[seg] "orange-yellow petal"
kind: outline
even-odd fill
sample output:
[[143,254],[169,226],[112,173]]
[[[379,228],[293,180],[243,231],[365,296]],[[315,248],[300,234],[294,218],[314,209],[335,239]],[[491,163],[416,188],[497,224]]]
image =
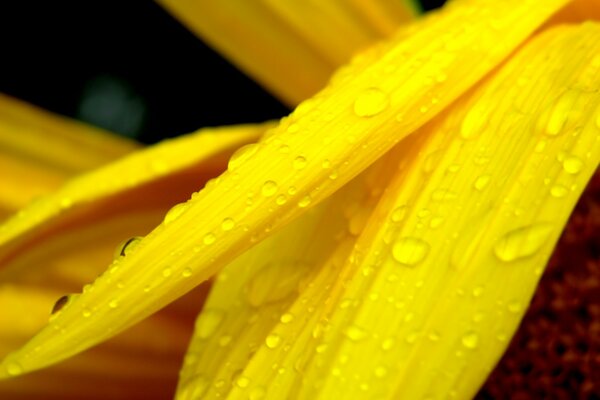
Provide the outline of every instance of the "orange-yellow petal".
[[0,219],[21,208],[34,198],[55,189],[68,178],[74,175],[102,165],[127,154],[139,146],[135,143],[104,131],[48,112],[5,95],[0,94]]
[[[398,38],[358,59],[350,66],[341,70],[326,90],[298,107],[295,112],[267,134],[260,144],[246,148],[231,159],[228,171],[185,203],[177,206],[167,214],[163,223],[143,239],[128,256],[119,258],[106,273],[25,346],[4,360],[4,374],[8,375],[7,366],[17,364],[25,372],[56,362],[100,342],[146,317],[207,279],[251,246],[279,229],[328,197],[408,135],[434,117],[505,58],[550,16],[569,1],[551,0],[541,5],[534,0],[501,2],[473,0],[453,3],[441,12],[416,24],[411,35]],[[234,219],[237,229],[227,230],[222,226],[227,219]],[[88,307],[95,308],[92,317],[82,320],[81,313]],[[53,325],[60,325],[63,329],[59,335]],[[116,291],[116,284],[122,285],[126,290]],[[489,24],[489,16],[495,16],[494,24]]]
[[284,1],[274,0],[260,1],[227,0],[218,2],[186,0],[160,0],[161,4],[192,30],[226,56],[235,64],[289,105],[295,105],[314,94],[324,86],[334,70],[340,65],[347,62],[355,52],[368,46],[378,39],[388,37],[401,25],[413,19],[418,10],[416,4],[411,0],[394,1],[366,0],[310,2],[301,0]]

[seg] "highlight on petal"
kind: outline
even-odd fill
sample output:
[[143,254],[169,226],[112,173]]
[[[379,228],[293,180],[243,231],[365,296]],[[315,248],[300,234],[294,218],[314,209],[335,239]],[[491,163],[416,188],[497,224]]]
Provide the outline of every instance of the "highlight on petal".
[[418,11],[417,2],[410,0],[393,1],[369,0],[310,2],[301,0],[283,1],[275,0],[259,1],[229,0],[217,2],[188,0],[160,0],[161,4],[194,32],[221,52],[235,64],[289,105],[295,105],[314,94],[324,86],[335,69],[348,61],[357,50],[362,50],[377,40],[391,36],[398,27],[414,18]]
[[[258,392],[265,398],[329,399],[333,397],[406,398],[472,397],[502,353],[527,306],[545,264],[575,202],[600,161],[600,67],[597,56],[600,50],[600,25],[591,23],[554,28],[533,39],[495,74],[414,135],[420,140],[406,144],[404,164],[387,188],[341,271],[331,285],[315,280],[304,285],[298,298],[314,300],[312,311],[298,300],[280,315],[293,314],[295,319],[275,324],[235,376],[245,378],[228,383],[220,398],[244,399]],[[248,341],[233,341],[231,355],[248,345]],[[272,335],[277,335],[277,346],[268,345]]]
[[134,142],[73,120],[53,114],[0,93],[0,218],[9,214],[24,206],[32,199],[55,189],[65,180],[77,174],[97,167],[127,154],[138,147]]
[[[567,1],[555,0],[545,2],[513,0],[504,2],[486,1],[454,2],[442,12],[415,25],[415,32],[406,39],[402,36],[376,51],[371,51],[337,74],[330,86],[314,98],[300,105],[293,114],[268,133],[259,144],[244,149],[232,157],[227,171],[187,202],[177,206],[166,215],[164,222],[141,241],[129,255],[116,259],[108,272],[101,276],[31,341],[3,361],[4,375],[8,375],[7,366],[17,364],[24,373],[61,360],[99,343],[141,320],[206,280],[254,244],[275,232],[328,197],[388,151],[402,139],[429,121],[497,65]],[[90,318],[80,319],[83,311],[91,307],[95,310]],[[223,229],[224,222],[235,221],[235,229]],[[491,15],[496,16],[492,26],[486,18]],[[118,283],[128,290],[117,290]],[[61,326],[60,334],[53,328]]]

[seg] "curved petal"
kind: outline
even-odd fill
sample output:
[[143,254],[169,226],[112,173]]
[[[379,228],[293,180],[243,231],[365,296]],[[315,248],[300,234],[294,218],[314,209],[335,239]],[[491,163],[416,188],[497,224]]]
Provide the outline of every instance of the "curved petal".
[[23,207],[34,198],[54,190],[68,178],[74,175],[97,167],[127,154],[138,147],[136,143],[93,127],[48,112],[0,93],[0,219]]
[[[19,365],[19,371],[30,371],[60,360],[100,342],[146,317],[207,279],[247,249],[325,199],[375,161],[402,139],[434,117],[505,58],[550,16],[569,1],[563,0],[546,1],[543,6],[534,0],[497,2],[492,0],[458,2],[415,26],[416,31],[406,40],[400,38],[359,58],[349,67],[341,70],[327,89],[302,105],[268,134],[259,145],[245,149],[230,160],[228,171],[186,203],[179,205],[167,214],[163,223],[141,241],[128,256],[117,259],[108,272],[96,280],[94,284],[26,345],[3,362],[5,377],[11,365]],[[222,229],[226,219],[235,220],[236,229]],[[80,317],[88,307],[94,308],[94,314],[82,321]],[[128,289],[115,292],[117,283]],[[495,16],[493,26],[487,18],[491,15]],[[63,328],[60,334],[53,328],[57,325]]]
[[411,20],[417,12],[415,2],[408,0],[394,2],[366,0],[313,2],[300,0],[284,1],[275,0],[259,1],[229,0],[217,2],[186,0],[160,0],[161,4],[192,30],[289,105],[295,105],[313,95],[324,86],[335,69],[348,61],[355,52],[366,47],[379,39],[391,36],[398,26]]

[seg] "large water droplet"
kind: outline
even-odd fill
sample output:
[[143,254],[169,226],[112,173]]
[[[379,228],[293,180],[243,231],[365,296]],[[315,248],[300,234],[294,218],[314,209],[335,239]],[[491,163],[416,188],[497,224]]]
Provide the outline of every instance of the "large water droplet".
[[214,309],[204,309],[201,313],[195,323],[195,335],[201,339],[206,339],[212,336],[218,328],[222,322],[224,318],[225,314],[222,310]]
[[15,362],[9,362],[6,366],[6,370],[9,376],[17,376],[22,374],[23,373],[23,369],[22,367],[19,363]]
[[498,240],[494,246],[494,253],[499,260],[506,262],[510,262],[529,257],[537,253],[547,242],[553,230],[553,225],[546,223],[541,223],[515,229],[507,233]]
[[563,167],[566,172],[570,174],[578,174],[582,169],[584,164],[582,160],[579,158],[575,156],[567,156],[563,161]]
[[422,261],[427,255],[430,248],[427,243],[420,239],[409,237],[399,239],[393,246],[392,253],[394,259],[401,264],[409,267],[413,267]]
[[164,224],[167,225],[172,222],[178,218],[189,208],[189,204],[187,203],[179,203],[172,207],[166,214],[163,221]]
[[303,196],[298,202],[298,207],[303,208],[304,208],[310,205],[312,201],[312,199],[310,195],[305,195],[307,196]]
[[307,162],[306,158],[302,156],[299,156],[295,158],[293,162],[293,168],[297,170],[301,170],[305,168],[307,163]]
[[557,99],[556,103],[542,114],[541,121],[545,122],[545,127],[543,127],[544,133],[550,136],[555,136],[561,133],[564,129],[568,121],[569,117],[575,108],[575,104],[579,95],[577,91],[567,91]]
[[235,221],[231,218],[226,218],[222,221],[221,228],[224,231],[228,231],[232,230],[235,226]]
[[128,239],[122,242],[116,249],[114,255],[114,259],[122,256],[126,256],[132,253],[133,251],[139,244],[144,237],[137,236]]
[[357,116],[362,117],[369,117],[374,116],[380,113],[388,107],[389,101],[388,95],[378,88],[368,88],[359,94],[354,103],[354,111]]
[[61,297],[55,302],[55,303],[51,311],[51,315],[57,314],[59,312],[66,306],[69,301],[69,295],[65,295]]
[[270,334],[265,338],[265,343],[268,348],[273,349],[277,348],[281,343],[281,338],[279,335],[275,334]]
[[270,180],[268,181],[267,181],[263,184],[261,192],[264,197],[270,197],[274,195],[277,191],[278,187],[277,183],[271,180]]

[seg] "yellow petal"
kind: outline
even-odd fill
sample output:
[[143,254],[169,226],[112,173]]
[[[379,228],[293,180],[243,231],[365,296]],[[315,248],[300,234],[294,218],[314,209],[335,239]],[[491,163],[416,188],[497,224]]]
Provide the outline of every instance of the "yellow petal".
[[[178,206],[165,216],[165,222],[143,239],[130,256],[119,258],[109,272],[98,278],[89,291],[83,294],[23,348],[4,361],[3,367],[18,363],[23,371],[36,369],[67,357],[100,342],[142,319],[207,279],[251,246],[280,228],[329,196],[375,161],[402,139],[434,117],[484,75],[496,66],[553,13],[566,4],[567,0],[550,0],[541,5],[534,0],[497,2],[491,1],[454,2],[442,12],[414,26],[415,30],[405,41],[403,36],[384,47],[368,53],[336,76],[329,87],[314,98],[300,105],[292,115],[269,133],[259,145],[246,149],[230,160],[229,170],[186,203]],[[239,229],[223,231],[222,224],[228,218],[235,220]],[[82,320],[81,314],[87,306],[96,309],[92,317]],[[59,335],[53,328],[53,323],[65,328]],[[116,283],[120,282],[127,290],[115,291]],[[493,27],[486,18],[491,15],[496,17]],[[287,200],[279,206],[277,198]]]
[[48,112],[7,96],[0,94],[0,219],[26,205],[31,199],[54,190],[67,178],[90,169],[95,168],[124,155],[138,147],[135,143],[104,131]]
[[[245,379],[238,373],[244,368],[252,354],[263,343],[272,348],[280,346],[278,333],[267,336],[273,326],[281,320],[284,325],[296,318],[310,318],[306,312],[285,312],[292,303],[297,300],[300,291],[309,281],[325,282],[334,279],[345,260],[394,170],[389,164],[395,165],[397,161],[390,162],[391,157],[386,157],[326,201],[239,257],[219,274],[205,306],[196,323],[196,329],[181,372],[177,399],[207,398],[224,396],[237,381]],[[302,298],[302,308],[311,310],[317,298]]]
[[186,0],[160,0],[161,4],[192,30],[222,53],[243,70],[289,105],[295,105],[314,94],[324,86],[334,70],[340,65],[347,62],[356,51],[364,48],[381,38],[388,37],[402,24],[411,20],[417,12],[416,3],[411,0],[404,0],[395,2],[366,0],[311,2],[301,0],[285,1],[274,0],[260,1],[229,0],[218,2]]
[[[318,319],[289,328],[279,324],[270,332],[280,334],[281,347],[274,350],[262,344],[239,374],[248,378],[243,387],[233,387],[227,399],[242,399],[258,389],[267,398],[329,399],[334,398],[439,398],[450,394],[457,398],[472,398],[498,359],[521,318],[554,245],[583,188],[600,161],[600,25],[591,23],[580,26],[555,28],[535,38],[491,78],[418,133],[423,142],[417,142],[406,165],[388,187],[330,293],[323,295],[325,285],[307,285],[302,297],[316,298]],[[294,354],[311,354],[304,368],[293,370]],[[323,334],[319,340],[299,342],[293,338],[307,336],[321,325]],[[279,332],[285,328],[292,339]],[[285,372],[270,369],[273,364]]]

